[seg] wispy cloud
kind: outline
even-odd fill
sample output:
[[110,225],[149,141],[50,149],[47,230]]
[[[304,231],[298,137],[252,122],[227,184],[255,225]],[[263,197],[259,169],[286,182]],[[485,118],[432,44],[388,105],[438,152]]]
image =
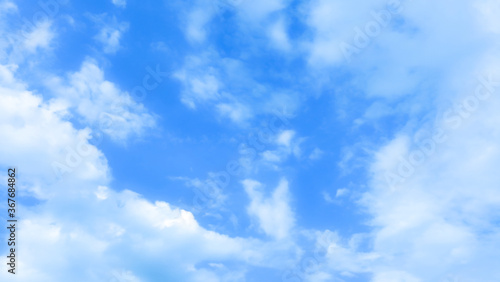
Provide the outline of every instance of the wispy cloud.
[[250,216],[255,217],[258,223],[260,229],[268,235],[273,237],[276,239],[284,239],[291,235],[292,229],[294,225],[295,221],[293,213],[289,205],[290,198],[289,193],[288,182],[286,179],[282,179],[275,190],[270,195],[266,195],[262,186],[262,184],[254,180],[247,179],[242,182],[246,192],[250,198],[250,203],[247,209]]
[[83,120],[85,124],[91,127],[98,128],[108,135],[113,139],[117,141],[124,141],[131,136],[139,136],[147,129],[155,126],[155,117],[147,111],[142,104],[137,102],[131,97],[129,93],[121,90],[113,83],[105,79],[103,70],[98,67],[93,59],[86,59],[78,71],[68,74],[66,78],[54,77],[48,82],[48,86],[54,91],[60,100],[64,101]]

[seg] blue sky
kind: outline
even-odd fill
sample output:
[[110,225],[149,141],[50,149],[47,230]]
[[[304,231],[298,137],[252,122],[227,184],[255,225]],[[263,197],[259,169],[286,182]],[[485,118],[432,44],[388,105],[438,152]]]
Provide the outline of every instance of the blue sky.
[[[500,137],[499,2],[493,0],[451,1],[230,0],[164,1],[105,0],[97,1],[43,0],[39,2],[0,0],[0,169],[18,168],[18,274],[0,271],[0,281],[372,281],[379,282],[454,281],[498,281],[500,197],[499,183]],[[2,257],[8,254],[7,244],[1,244]],[[10,235],[2,228],[0,236],[5,239]]]

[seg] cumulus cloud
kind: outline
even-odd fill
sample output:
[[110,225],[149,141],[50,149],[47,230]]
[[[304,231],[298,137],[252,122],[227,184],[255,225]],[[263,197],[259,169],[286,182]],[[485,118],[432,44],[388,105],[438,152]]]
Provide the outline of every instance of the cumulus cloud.
[[121,90],[113,83],[105,79],[103,69],[102,71],[93,59],[87,59],[83,63],[79,71],[68,74],[66,78],[54,77],[48,82],[49,86],[56,94],[59,100],[64,101],[70,107],[75,110],[76,114],[88,125],[99,129],[117,141],[123,141],[132,136],[139,136],[148,128],[155,127],[155,118],[145,109],[143,105],[135,101],[128,93]]
[[[88,142],[89,129],[77,130],[68,120],[68,112],[75,111],[68,103],[57,104],[54,99],[48,101],[28,90],[25,84],[16,78],[15,67],[0,65],[0,72],[0,117],[0,129],[5,132],[0,145],[1,154],[0,165],[4,169],[16,163],[22,178],[22,190],[26,195],[45,200],[32,206],[22,206],[23,216],[18,223],[22,228],[22,245],[17,254],[22,260],[22,269],[16,275],[16,281],[121,281],[150,281],[161,277],[176,281],[230,281],[244,277],[245,269],[248,265],[272,267],[282,267],[287,263],[290,249],[257,239],[232,237],[207,230],[200,226],[191,212],[177,208],[163,201],[152,202],[129,190],[118,191],[109,187],[111,179],[106,159],[96,147]],[[72,170],[58,178],[51,170],[52,161],[59,159]],[[85,83],[79,83],[74,87],[85,92],[92,88]],[[286,183],[281,185],[276,194],[280,200],[286,189]],[[10,273],[1,272],[0,279],[7,280],[11,278]],[[223,267],[227,263],[240,265],[238,269]],[[132,257],[141,257],[141,263],[128,259]],[[89,65],[87,67],[95,74],[95,66]],[[52,260],[39,260],[48,254]],[[270,259],[277,256],[282,258],[278,261]],[[279,205],[277,211],[284,211]],[[97,85],[104,83],[98,79]],[[78,80],[78,73],[73,78]]]
[[[59,192],[56,188],[50,190],[40,183],[55,183],[60,175],[72,171],[74,181],[84,180],[91,181],[107,176],[108,172],[106,161],[101,152],[89,144],[90,130],[86,128],[79,130],[74,129],[72,124],[63,119],[67,114],[67,108],[54,102],[44,103],[41,96],[37,96],[27,90],[24,84],[16,79],[14,75],[15,68],[2,66],[0,68],[2,110],[0,114],[2,120],[1,129],[6,132],[5,138],[0,141],[2,146],[2,164],[5,166],[17,163],[21,164],[26,174],[31,176],[25,180],[32,185],[26,187],[34,196],[44,199]],[[67,189],[76,193],[83,192]],[[61,190],[61,186],[55,186]]]

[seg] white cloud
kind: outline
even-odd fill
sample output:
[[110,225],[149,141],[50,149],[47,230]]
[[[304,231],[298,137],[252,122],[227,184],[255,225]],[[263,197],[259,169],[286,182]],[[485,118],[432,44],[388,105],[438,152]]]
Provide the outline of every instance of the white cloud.
[[[393,25],[382,34],[360,55],[359,62],[352,60],[348,68],[366,82],[360,87],[370,96],[380,95],[395,101],[403,93],[412,93],[411,97],[397,103],[395,108],[387,108],[384,99],[373,105],[365,115],[368,120],[374,121],[383,116],[395,116],[402,107],[408,116],[405,124],[390,136],[390,140],[373,153],[373,163],[369,166],[370,184],[358,203],[371,219],[368,223],[372,230],[359,244],[352,245],[340,239],[329,244],[327,260],[318,271],[338,276],[345,275],[369,274],[376,281],[495,281],[500,279],[500,272],[493,265],[500,247],[498,224],[500,194],[496,188],[500,180],[495,170],[500,164],[500,133],[498,129],[500,102],[497,95],[500,91],[500,72],[498,68],[498,51],[490,48],[498,43],[493,19],[488,16],[488,8],[494,11],[497,5],[487,1],[458,1],[451,7],[443,3],[439,8],[430,9],[421,2],[409,1],[402,12],[397,31]],[[321,16],[322,9],[317,4],[312,10],[319,14],[310,18],[328,41],[341,37],[334,29],[329,36],[327,22],[365,9],[342,8],[343,15],[336,15],[334,7],[324,14],[332,15],[331,19]],[[311,49],[311,58],[317,55],[331,66],[339,63],[335,54],[325,57]],[[492,74],[490,85],[477,79],[478,75]],[[392,188],[387,178],[389,172],[400,180]],[[443,20],[441,10],[450,9],[450,17]],[[437,136],[445,136],[444,141],[428,145]],[[440,79],[431,81],[432,88],[425,84],[439,72]],[[355,152],[351,150],[346,153],[345,166]],[[485,98],[488,88],[497,90],[490,98]],[[337,2],[316,1],[325,5],[333,5]],[[365,150],[372,151],[374,146],[364,144]],[[322,41],[321,36],[317,32],[315,40]],[[375,66],[376,72],[364,72]],[[416,55],[407,59],[409,53]]]
[[246,192],[250,198],[251,202],[247,209],[248,213],[258,221],[259,228],[268,235],[280,240],[289,237],[295,222],[293,213],[289,205],[290,199],[288,185],[288,181],[284,179],[281,180],[277,187],[270,196],[266,196],[262,184],[256,181],[247,179],[242,182]]
[[348,240],[343,239],[335,232],[328,230],[324,231],[315,231],[313,236],[315,239],[313,250],[314,248],[313,264],[308,267],[302,268],[305,275],[304,281],[314,282],[316,277],[324,277],[328,281],[343,280],[342,278],[350,279],[355,278],[357,273],[367,273],[380,257],[377,253],[360,251],[360,246],[366,239],[367,235],[360,233],[352,235]]
[[[195,109],[200,106],[208,106],[213,108],[221,115],[240,125],[245,125],[247,121],[259,114],[274,114],[281,111],[292,114],[298,109],[300,97],[297,93],[284,93],[270,89],[254,80],[250,72],[241,61],[229,58],[221,57],[216,53],[210,51],[198,56],[188,56],[182,68],[174,72],[173,76],[182,84],[181,100],[188,108]],[[267,92],[272,92],[271,96]]]
[[[263,263],[265,252],[255,241],[238,238],[233,238],[203,229],[198,224],[191,213],[175,208],[164,202],[151,203],[128,191],[119,192],[111,191],[108,199],[102,200],[92,197],[64,197],[64,202],[72,204],[71,212],[55,201],[50,201],[38,207],[44,212],[36,212],[31,209],[24,209],[23,219],[19,224],[23,227],[24,233],[22,242],[25,247],[18,250],[18,256],[23,258],[23,271],[19,271],[16,281],[111,281],[125,277],[139,281],[148,281],[156,279],[151,272],[160,273],[164,277],[170,277],[177,281],[184,280],[197,281],[204,277],[219,277],[214,271],[193,266],[204,261],[218,262],[222,261],[248,263],[259,265]],[[50,250],[57,264],[41,261],[39,257]],[[140,256],[145,264],[138,265],[131,262],[128,258]],[[0,273],[3,280],[11,274]],[[231,270],[217,270],[223,275]],[[83,182],[80,187],[87,184]]]
[[[316,0],[306,5],[304,17],[313,34],[313,38],[303,41],[309,54],[309,62],[312,67],[320,69],[334,67],[340,67],[354,74],[353,85],[368,96],[377,97],[398,98],[428,86],[419,83],[427,80],[430,73],[439,73],[451,69],[451,64],[457,69],[462,69],[460,57],[465,53],[472,57],[479,55],[484,48],[479,44],[470,43],[479,41],[484,31],[478,31],[475,17],[474,6],[471,2],[461,1],[454,6],[450,15],[445,22],[437,11],[451,9],[446,3],[441,3],[430,16],[427,12],[427,7],[423,2],[407,1],[350,1],[352,2]],[[353,54],[346,54],[342,48],[344,43],[355,47],[357,51]],[[400,3],[400,9],[394,9],[393,3]]]
[[[5,131],[4,137],[0,141],[1,163],[5,166],[19,163],[25,173],[31,176],[25,180],[28,185],[27,191],[39,198],[49,198],[60,192],[56,189],[64,189],[61,185],[56,185],[50,189],[40,183],[56,183],[60,170],[54,170],[54,162],[61,164],[64,172],[72,171],[74,181],[87,181],[91,182],[97,179],[106,178],[108,173],[107,164],[101,152],[89,144],[90,134],[90,129],[75,130],[69,122],[62,120],[66,115],[66,109],[55,103],[46,103],[38,96],[27,90],[25,85],[17,80],[14,75],[16,67],[10,67],[0,66],[0,77],[1,99],[0,108],[1,130]],[[76,191],[70,188],[69,191],[80,193],[85,191]]]
[[0,13],[6,13],[13,11],[17,11],[17,5],[10,1],[2,1],[0,4]]
[[340,188],[342,189],[337,189],[336,194],[337,199],[339,197],[341,197],[347,194],[348,192],[349,194],[349,190],[345,188]]
[[112,3],[116,6],[121,8],[125,8],[127,3],[127,1],[125,0],[112,0]]
[[3,0],[0,4],[0,61],[4,64],[18,64],[22,63],[29,57],[34,57],[43,56],[42,51],[48,52],[52,50],[56,36],[54,25],[52,21],[46,18],[42,19],[38,18],[34,19],[27,19],[20,25],[14,25],[10,24],[17,18],[19,12],[17,6],[12,2]]
[[193,189],[196,196],[193,201],[195,206],[194,209],[201,209],[206,211],[215,209],[219,212],[224,205],[227,199],[227,195],[223,192],[226,184],[225,180],[221,180],[223,176],[219,175],[221,174],[210,172],[206,180],[201,180],[197,178],[177,177],[170,177],[171,180],[176,180],[183,181],[187,187],[189,187]]
[[94,60],[88,59],[84,61],[80,70],[76,72],[68,74],[67,78],[54,77],[48,83],[50,88],[57,94],[59,99],[67,103],[87,125],[98,128],[115,140],[119,141],[123,141],[132,136],[141,135],[145,129],[150,128],[155,126],[155,120],[153,116],[147,112],[143,105],[135,102],[131,96],[126,92],[121,91],[116,85],[104,78],[104,73],[96,64]]
[[360,5],[359,1],[350,2],[340,1],[315,0],[306,4],[306,22],[313,32],[314,36],[311,42],[307,42],[306,45],[310,54],[310,63],[316,65],[325,65],[338,64],[344,60],[344,56],[340,48],[341,43],[347,42],[353,34],[354,29],[358,24],[362,24],[365,16],[373,3]]
[[121,42],[123,35],[129,28],[129,24],[125,22],[119,22],[114,18],[107,20],[105,15],[99,15],[95,16],[91,16],[91,18],[98,26],[100,30],[93,38],[102,45],[102,49],[104,53],[109,54],[115,54],[122,47]]
[[218,77],[219,75],[216,69],[206,66],[205,59],[197,57],[189,57],[183,69],[176,72],[173,76],[184,84],[184,90],[182,94],[181,101],[189,107],[195,109],[197,104],[210,101],[217,100],[220,98],[220,83]]
[[[46,200],[31,206],[24,206],[22,218],[18,223],[22,228],[22,246],[17,251],[17,256],[22,259],[16,281],[142,281],[151,281],[157,279],[156,275],[176,281],[227,281],[242,280],[247,265],[278,268],[290,263],[290,257],[296,250],[271,242],[227,236],[202,228],[191,213],[161,201],[151,202],[131,191],[125,190],[120,192],[108,187],[111,180],[106,159],[96,147],[88,143],[89,129],[76,130],[67,120],[69,108],[64,108],[64,104],[54,105],[55,101],[47,101],[26,89],[26,85],[15,77],[15,66],[9,67],[0,65],[0,128],[4,134],[0,142],[0,167],[4,168],[15,164],[22,179],[21,189],[25,195]],[[73,149],[82,160],[59,180],[51,170],[53,160],[68,161],[67,148]],[[203,263],[224,264],[228,262],[241,268],[240,272],[227,268],[202,267]],[[277,188],[275,204],[280,202],[287,190],[286,183]],[[80,90],[89,90],[88,82],[73,85]],[[287,209],[279,204],[273,209],[287,216]],[[12,275],[4,271],[0,273],[0,280],[10,280]],[[39,260],[49,253],[52,260]],[[130,258],[141,257],[140,265]],[[89,69],[96,73],[94,66],[88,65]],[[97,85],[104,83],[98,79]]]
[[103,186],[98,186],[97,189],[98,190],[94,193],[99,200],[105,200],[107,199],[109,195],[108,194],[109,189],[107,187]]
[[25,37],[24,44],[24,48],[30,52],[35,52],[39,48],[45,49],[49,47],[51,42],[55,36],[53,31],[51,29],[51,22],[45,21],[40,23],[32,30],[28,33],[24,35]]
[[272,23],[269,28],[269,36],[274,46],[280,50],[287,51],[291,50],[291,44],[287,33],[285,21],[282,17],[275,21],[277,22]]
[[[467,45],[499,41],[490,34],[497,35],[495,12],[497,5],[491,1],[477,1],[470,5],[458,0],[448,21],[442,20],[443,3],[429,10],[427,4],[414,2],[402,13],[401,26],[392,26],[351,65],[367,95],[394,98],[415,90],[425,78],[437,75],[443,83],[414,93],[427,98],[427,92],[438,98],[431,101],[430,119],[422,119],[418,110],[409,111],[410,119],[407,125],[374,154],[369,173],[371,183],[359,202],[370,217],[370,234],[356,234],[345,240],[336,235],[328,244],[324,262],[315,273],[306,273],[306,281],[328,281],[337,276],[352,277],[359,273],[371,274],[374,281],[440,281],[452,277],[467,281],[495,281],[500,279],[495,263],[500,248],[498,224],[500,199],[497,168],[500,164],[499,99],[495,94],[486,102],[480,101],[478,109],[469,113],[453,109],[451,118],[431,122],[447,105],[446,100],[463,105],[464,97],[456,96],[456,90],[471,89],[467,78],[475,71],[498,67],[498,50],[488,50],[488,56],[480,57],[475,53],[484,48]],[[130,191],[117,191],[109,187],[111,179],[105,156],[88,141],[93,132],[88,128],[77,130],[68,120],[74,114],[89,126],[102,120],[101,112],[114,123],[105,132],[120,140],[141,132],[154,124],[154,120],[141,105],[132,101],[129,95],[104,78],[104,72],[91,60],[84,62],[80,71],[50,81],[58,96],[48,102],[15,77],[17,65],[0,65],[0,130],[5,136],[0,142],[1,168],[17,162],[22,172],[25,193],[46,201],[34,207],[25,207],[22,221],[24,246],[20,251],[24,268],[19,275],[20,281],[75,281],[75,274],[83,281],[108,281],[112,280],[153,281],[146,266],[175,281],[231,281],[245,279],[245,265],[272,267],[285,266],[295,253],[289,248],[256,239],[234,238],[202,228],[191,213],[161,201],[151,202]],[[258,113],[266,113],[280,104],[296,105],[298,99],[292,94],[273,95],[260,99],[267,88],[245,79],[248,75],[237,61],[215,56],[196,64],[188,62],[175,76],[183,83],[182,101],[190,107],[209,105],[228,118],[239,123]],[[313,1],[306,10],[309,25],[314,29],[313,38],[307,45],[311,65],[336,66],[343,54],[329,48],[338,47],[339,40],[351,40],[356,26],[370,20],[370,9],[380,8],[382,2],[363,6],[361,2]],[[296,229],[287,180],[282,180],[274,191],[267,193],[261,183],[247,179],[242,183],[250,199],[247,211],[262,232],[274,239],[288,239]],[[415,165],[407,177],[398,171],[402,159],[420,147],[418,142],[436,127],[445,128],[448,139],[425,157],[425,164]],[[272,147],[259,155],[269,163],[278,162],[290,155],[300,156],[300,141],[294,130],[284,130],[273,136]],[[242,4],[255,19],[270,17],[282,8],[282,0]],[[363,117],[371,121],[394,113],[383,101],[373,103]],[[26,51],[51,47],[42,30]],[[70,169],[59,183],[52,170],[54,160]],[[391,189],[387,184],[387,171],[395,172],[404,181]],[[119,46],[120,36],[110,32],[103,36],[112,45]],[[339,165],[348,166],[353,158],[354,150],[347,152]],[[142,257],[145,265],[137,266],[126,258]],[[226,263],[241,264],[242,271],[230,271]],[[54,260],[42,261],[38,259],[50,251]],[[194,180],[190,185],[202,187],[204,181]],[[338,189],[335,197],[345,196],[345,189]],[[206,35],[195,35],[195,40],[203,40]],[[420,100],[408,98],[417,107]],[[256,92],[245,97],[248,88]],[[335,200],[325,192],[325,200]],[[0,279],[7,279],[6,273],[0,273]],[[478,32],[470,32],[469,27],[478,28]],[[468,57],[455,61],[470,52]],[[174,258],[166,254],[179,254]]]
[[262,159],[267,162],[277,163],[282,161],[283,160],[283,156],[277,152],[275,151],[271,151],[267,150],[267,151],[262,152]]
[[275,145],[271,148],[266,150],[261,153],[261,160],[265,163],[272,164],[275,169],[279,168],[274,164],[282,162],[289,158],[290,156],[294,156],[298,159],[301,155],[300,145],[303,139],[295,137],[296,133],[294,130],[288,130],[283,130],[279,132],[274,136],[272,136],[272,142],[268,146]]
[[340,188],[342,189],[337,189],[335,193],[335,195],[333,198],[328,192],[324,191],[322,193],[323,199],[328,203],[340,204],[341,202],[341,200],[337,198],[340,198],[346,196],[350,191],[346,188]]
[[286,147],[286,148],[290,148],[291,144],[291,141],[295,134],[296,133],[292,130],[285,130],[279,134],[277,138],[277,143]]
[[256,32],[261,33],[266,33],[271,42],[271,47],[275,48],[281,51],[290,51],[291,45],[287,31],[287,23],[283,11],[288,5],[290,1],[286,0],[277,0],[265,1],[259,0],[250,2],[239,0],[225,0],[209,1],[199,0],[189,7],[189,11],[187,11],[182,23],[182,28],[187,39],[192,43],[206,43],[208,37],[212,28],[210,24],[213,18],[221,15],[227,11],[231,12],[236,11],[239,28],[246,33]]
[[267,124],[266,127],[258,128],[253,133],[249,134],[248,143],[244,143],[240,144],[239,149],[240,156],[238,161],[244,173],[257,173],[261,169],[271,169],[275,171],[281,171],[283,167],[283,163],[292,158],[298,159],[302,159],[301,151],[301,144],[306,138],[297,137],[295,130],[286,129],[288,125],[287,115],[278,114],[281,116],[273,116],[267,121],[271,124]]
[[201,42],[205,41],[207,35],[206,26],[209,22],[213,16],[213,12],[210,6],[208,7],[202,6],[204,7],[197,8],[189,12],[187,19],[187,25],[185,29],[186,38],[192,42]]
[[221,103],[216,106],[221,115],[229,117],[232,120],[237,123],[241,123],[249,119],[250,117],[250,110],[242,104],[238,103]]

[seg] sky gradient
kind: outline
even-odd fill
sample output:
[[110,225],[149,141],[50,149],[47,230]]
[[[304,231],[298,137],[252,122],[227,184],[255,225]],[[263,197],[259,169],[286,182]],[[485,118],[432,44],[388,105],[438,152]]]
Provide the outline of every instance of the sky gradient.
[[[43,0],[39,2],[0,0],[0,180],[8,184],[7,168],[17,169],[18,260],[17,275],[8,274],[5,264],[0,272],[0,281],[98,281],[109,282],[168,281],[178,282],[247,281],[319,282],[338,281],[410,282],[425,281],[461,282],[474,281],[500,281],[500,73],[500,1],[491,0],[445,1],[237,0],[153,1],[117,0],[95,1]],[[0,228],[0,255],[8,256],[8,229]],[[7,221],[7,206],[3,204],[2,221]]]

